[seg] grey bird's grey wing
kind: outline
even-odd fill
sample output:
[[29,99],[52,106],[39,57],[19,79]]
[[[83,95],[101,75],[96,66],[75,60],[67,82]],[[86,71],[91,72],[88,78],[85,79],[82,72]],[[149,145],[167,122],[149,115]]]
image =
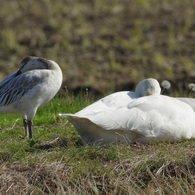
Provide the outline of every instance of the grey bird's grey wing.
[[2,87],[3,89],[6,84],[7,83],[11,81],[9,80],[11,80],[17,76],[18,72],[17,70],[16,72],[15,72],[7,77],[2,81],[1,80],[0,87],[0,91],[1,91]]
[[30,71],[25,73],[17,75],[17,71],[16,73],[14,73],[5,79],[0,83],[0,106],[5,106],[10,104],[14,102],[19,100],[27,93],[36,85],[41,83],[43,79],[41,73],[34,71]]

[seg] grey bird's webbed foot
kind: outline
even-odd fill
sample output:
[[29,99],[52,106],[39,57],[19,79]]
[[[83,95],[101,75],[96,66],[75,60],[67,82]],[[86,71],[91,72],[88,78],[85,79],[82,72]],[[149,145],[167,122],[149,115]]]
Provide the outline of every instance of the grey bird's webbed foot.
[[23,119],[24,129],[25,127],[25,133],[26,137],[31,138],[29,139],[33,139],[32,130],[32,121],[31,120]]

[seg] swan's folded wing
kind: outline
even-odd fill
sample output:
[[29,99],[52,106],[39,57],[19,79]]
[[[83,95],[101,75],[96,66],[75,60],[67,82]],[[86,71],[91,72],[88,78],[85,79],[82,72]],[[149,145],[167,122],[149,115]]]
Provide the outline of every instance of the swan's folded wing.
[[18,71],[15,72],[7,77],[3,80],[1,81],[0,86],[0,95],[3,88],[4,89],[6,86],[6,84],[10,82],[10,80],[12,80],[15,76],[16,78],[16,76],[18,73]]
[[107,112],[107,111],[119,108],[124,107],[129,104],[135,99],[139,97],[138,93],[126,91],[121,91],[123,92],[117,92],[107,96],[86,107],[80,111],[75,114],[78,116],[83,116],[88,117],[88,116],[97,114],[103,112]]
[[2,82],[0,85],[0,106],[3,106],[8,105],[12,103],[21,99],[25,94],[29,92],[29,90],[33,88],[35,85],[40,84],[43,80],[43,73],[39,73],[38,71],[31,71],[26,73],[17,75],[16,73],[13,74],[8,77],[4,80]]

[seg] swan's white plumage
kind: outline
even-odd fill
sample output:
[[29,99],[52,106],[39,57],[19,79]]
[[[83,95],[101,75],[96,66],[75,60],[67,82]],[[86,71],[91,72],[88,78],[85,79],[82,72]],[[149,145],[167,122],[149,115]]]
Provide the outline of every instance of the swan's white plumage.
[[126,142],[139,141],[144,143],[154,139],[161,141],[164,140],[177,140],[183,138],[188,138],[195,137],[195,113],[190,105],[177,99],[161,95],[142,97],[135,92],[129,92],[118,92],[103,98],[80,111],[74,114],[60,114],[60,116],[68,119],[73,124],[80,134],[83,141],[87,143],[94,143]]
[[[19,70],[14,73],[3,80],[0,84],[0,114],[11,113],[21,113],[24,120],[25,131],[27,128],[27,121],[29,122],[29,126],[31,129],[32,120],[35,115],[37,110],[39,106],[41,106],[45,104],[53,98],[60,88],[62,83],[62,73],[60,68],[56,62],[48,60],[41,58],[29,56],[23,59],[19,66]],[[32,135],[29,136],[32,138]]]
[[179,100],[186,103],[187,104],[194,110],[195,113],[195,99],[191,98],[186,98],[182,97],[184,98],[176,98]]

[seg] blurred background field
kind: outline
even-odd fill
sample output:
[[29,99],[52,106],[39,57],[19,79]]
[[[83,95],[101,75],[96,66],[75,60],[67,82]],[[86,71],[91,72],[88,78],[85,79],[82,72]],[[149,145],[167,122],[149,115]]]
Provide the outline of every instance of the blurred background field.
[[[172,1],[164,0],[60,0],[56,1],[48,0],[0,0],[0,81],[13,72],[17,70],[19,64],[24,57],[31,55],[42,57],[56,61],[61,67],[64,77],[61,95],[39,109],[33,121],[34,134],[35,140],[24,140],[24,130],[22,126],[22,117],[18,114],[0,115],[0,194],[115,194],[195,194],[195,140],[182,140],[175,143],[153,143],[149,145],[132,144],[125,145],[88,146],[83,144],[74,127],[69,123],[58,117],[58,113],[63,112],[75,113],[95,100],[89,96],[92,94],[96,96],[121,90],[133,90],[139,81],[148,77],[153,77],[161,81],[166,79],[170,81],[172,85],[171,90],[165,90],[170,96],[176,94],[187,96],[187,85],[195,82],[195,8],[195,2],[191,0],[176,0]],[[81,89],[83,90],[75,96],[75,95]]]
[[195,13],[194,8],[195,4],[193,0],[176,0],[172,1],[162,0],[84,0],[60,0],[56,1],[48,0],[19,0],[1,0],[0,15],[0,81],[17,69],[19,64],[23,58],[29,55],[33,55],[54,60],[60,65],[64,75],[63,88],[66,86],[73,91],[77,91],[81,88],[88,88],[90,93],[98,94],[107,93],[120,90],[132,90],[139,81],[148,77],[153,77],[161,81],[166,79],[172,82],[172,91],[180,92],[186,89],[188,83],[195,82],[195,57],[194,53],[195,49]]

